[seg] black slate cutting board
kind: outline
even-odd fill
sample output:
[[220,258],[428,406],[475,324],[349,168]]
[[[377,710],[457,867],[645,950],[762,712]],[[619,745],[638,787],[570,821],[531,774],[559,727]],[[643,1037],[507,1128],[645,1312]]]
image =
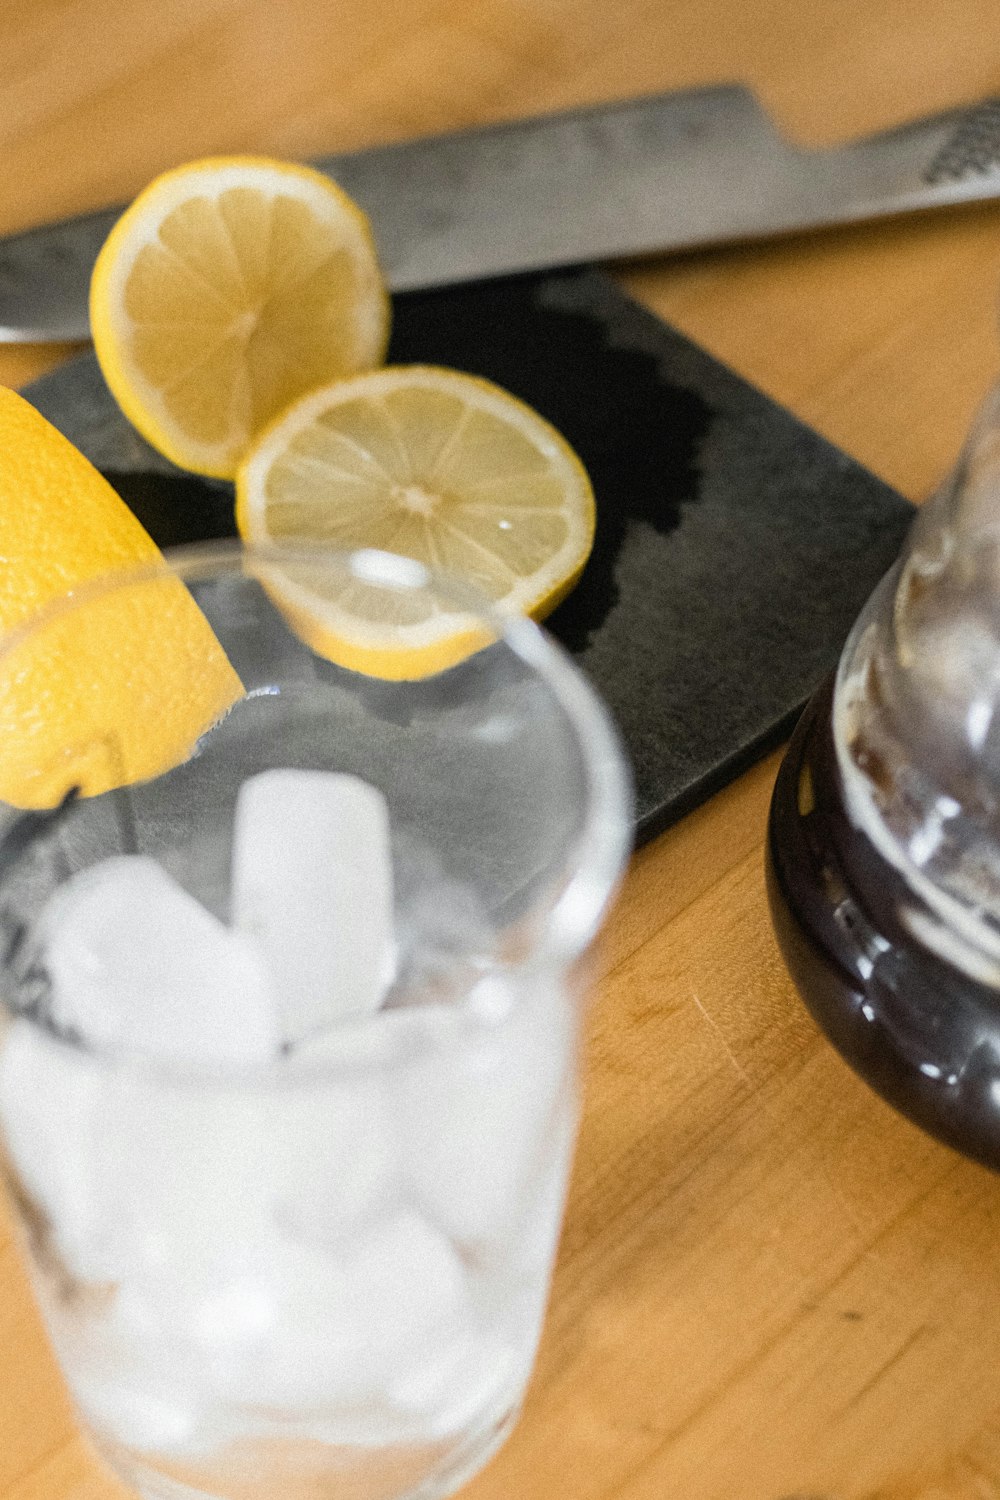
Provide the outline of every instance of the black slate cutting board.
[[[594,553],[578,586],[547,622],[605,698],[620,726],[635,772],[639,838],[649,837],[693,807],[780,740],[814,687],[831,667],[858,610],[897,552],[913,512],[901,497],[740,378],[630,300],[602,272],[586,270],[517,277],[397,298],[390,360],[450,365],[489,377],[527,400],[564,432],[592,474],[599,519]],[[23,393],[110,478],[161,547],[233,534],[231,487],[184,474],[154,453],[120,415],[90,355],[36,382]]]

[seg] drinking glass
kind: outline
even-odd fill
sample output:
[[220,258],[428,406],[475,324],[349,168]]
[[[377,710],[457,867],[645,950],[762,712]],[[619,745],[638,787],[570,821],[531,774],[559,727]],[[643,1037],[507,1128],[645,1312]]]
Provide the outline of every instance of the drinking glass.
[[[65,755],[66,796],[47,811],[0,808],[0,1117],[7,1179],[43,1319],[81,1418],[110,1465],[143,1496],[379,1500],[450,1495],[494,1453],[516,1419],[539,1340],[575,1135],[585,956],[613,895],[630,843],[630,784],[607,712],[567,656],[529,620],[500,618],[469,591],[407,560],[379,553],[252,551],[228,544],[167,555],[239,674],[245,693],[183,763],[150,780],[95,796],[77,795],[72,767],[115,755],[114,726]],[[391,883],[392,964],[379,1004],[282,1033],[262,1050],[260,994],[236,983],[218,955],[237,940],[233,879],[280,887],[274,910],[287,923],[284,975],[362,954],[380,878]],[[270,587],[279,573],[339,595],[351,588],[376,617],[411,621],[460,612],[478,650],[423,681],[387,681],[334,665],[311,650]],[[309,777],[293,823],[272,818],[243,849],[233,837],[241,788],[266,773],[346,773],[380,792],[388,812],[387,870],[368,839],[329,844],[329,860],[361,860],[348,908],[316,905],[328,849],[322,806],[311,812]],[[54,606],[30,626],[34,645],[118,592],[156,588],[160,568],[118,575]],[[67,935],[74,923],[102,935],[116,977],[104,991]],[[139,683],[117,694],[137,723],[150,711]],[[292,1017],[302,997],[288,983],[276,999]],[[184,995],[169,990],[173,973],[190,976]],[[0,649],[0,685],[17,653]],[[357,969],[358,990],[370,991],[371,972]],[[161,913],[158,881],[174,894]]]

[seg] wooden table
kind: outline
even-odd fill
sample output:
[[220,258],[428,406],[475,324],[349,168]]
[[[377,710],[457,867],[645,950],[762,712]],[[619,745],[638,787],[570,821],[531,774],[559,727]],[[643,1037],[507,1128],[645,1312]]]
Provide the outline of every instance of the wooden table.
[[[471,1500],[984,1500],[1000,1492],[1000,1181],[923,1137],[856,1081],[807,1019],[783,970],[767,919],[760,857],[773,757],[636,857],[602,953],[589,1056],[588,1103],[546,1335],[525,1416],[508,1446],[467,1492]],[[9,0],[0,13],[0,232],[131,194],[161,167],[211,151],[261,150],[293,157],[672,86],[744,77],[793,136],[819,145],[1000,91],[1000,11],[995,0],[548,0],[281,0]],[[623,276],[632,292],[913,498],[922,499],[945,471],[997,363],[1000,205],[638,265]],[[8,1500],[102,1500],[119,1491],[78,1437],[7,1232],[0,1227],[0,1498]],[[19,385],[69,351],[0,348],[0,380]]]

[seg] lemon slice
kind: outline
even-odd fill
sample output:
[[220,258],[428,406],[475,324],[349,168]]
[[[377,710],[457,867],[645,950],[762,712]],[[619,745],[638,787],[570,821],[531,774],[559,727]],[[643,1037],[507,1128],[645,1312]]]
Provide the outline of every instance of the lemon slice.
[[[158,774],[186,759],[202,736],[242,694],[242,686],[209,624],[180,580],[165,571],[160,551],[117,494],[85,457],[29,404],[12,391],[0,387],[0,798],[21,808],[55,805],[72,785],[90,795]],[[105,575],[130,568],[148,569],[153,576],[92,598],[65,612],[38,613]]]
[[[237,473],[237,523],[243,539],[256,544],[319,543],[342,550],[374,548],[406,556],[473,586],[499,609],[544,617],[578,579],[592,546],[595,522],[594,495],[584,467],[565,439],[532,408],[486,380],[441,367],[386,367],[312,392],[279,418],[252,448]],[[469,616],[410,602],[391,607],[388,594],[355,582],[338,591],[317,572],[311,585],[298,570],[282,578],[269,566],[267,584],[311,647],[338,664],[383,678],[419,678],[453,665],[483,642],[482,628],[471,625]]]
[[114,226],[98,257],[91,280],[90,319],[96,354],[110,389],[133,424],[161,452],[181,466],[203,474],[230,478],[253,436],[301,394],[334,378],[373,367],[384,359],[389,327],[389,305],[367,217],[330,179],[311,169],[261,158],[229,157],[198,161],[159,176],[136,199]]

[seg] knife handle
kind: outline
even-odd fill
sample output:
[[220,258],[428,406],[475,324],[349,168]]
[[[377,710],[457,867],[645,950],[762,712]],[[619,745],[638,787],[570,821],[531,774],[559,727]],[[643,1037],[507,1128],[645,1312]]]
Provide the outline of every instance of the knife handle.
[[857,221],[911,210],[990,198],[1000,194],[1000,99],[989,99],[969,108],[955,110],[865,138],[841,147],[804,153],[803,162],[811,176],[816,197],[817,222]]
[[924,180],[928,185],[960,181],[974,174],[987,174],[1000,164],[1000,99],[991,99],[960,114],[949,136],[925,169]]

